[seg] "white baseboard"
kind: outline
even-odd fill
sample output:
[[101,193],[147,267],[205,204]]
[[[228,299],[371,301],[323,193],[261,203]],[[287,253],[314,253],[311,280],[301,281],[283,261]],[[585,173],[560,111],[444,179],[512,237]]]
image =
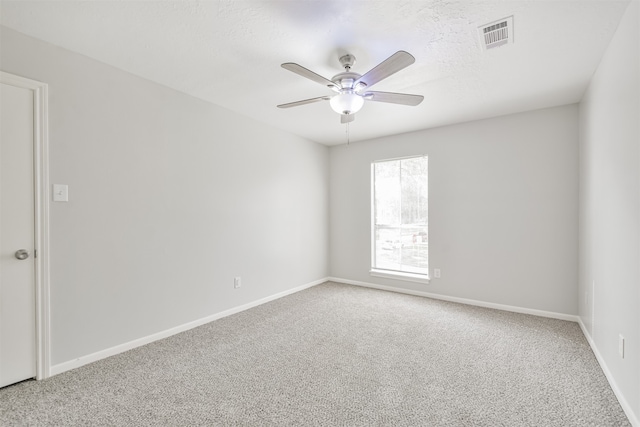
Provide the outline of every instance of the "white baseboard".
[[578,322],[579,317],[575,315],[566,314],[526,308],[476,300],[449,296],[419,291],[405,289],[352,280],[333,277],[328,277],[329,281],[371,288],[395,292],[441,300],[494,309],[525,314],[570,321]]
[[600,353],[582,320],[582,318],[578,317],[578,322],[582,331],[590,346],[614,393],[631,424],[635,427],[640,427],[640,421],[638,417],[634,412],[632,408],[624,397],[617,384],[603,357],[602,357]]
[[109,348],[62,363],[50,367],[50,375],[53,376],[82,366],[150,343],[202,325],[249,309],[294,293],[301,291],[328,281],[328,278],[323,278],[261,299],[239,306],[187,323],[144,337]]

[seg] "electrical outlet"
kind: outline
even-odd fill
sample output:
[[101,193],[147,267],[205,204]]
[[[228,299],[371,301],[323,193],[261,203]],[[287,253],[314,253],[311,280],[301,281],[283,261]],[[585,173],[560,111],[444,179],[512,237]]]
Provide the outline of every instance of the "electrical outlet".
[[434,277],[437,278],[441,278],[441,270],[439,269],[434,269]]
[[619,334],[619,345],[618,349],[620,357],[623,358],[624,358],[624,345],[625,339],[623,335]]
[[240,288],[241,286],[241,277],[235,277],[234,280],[234,288]]

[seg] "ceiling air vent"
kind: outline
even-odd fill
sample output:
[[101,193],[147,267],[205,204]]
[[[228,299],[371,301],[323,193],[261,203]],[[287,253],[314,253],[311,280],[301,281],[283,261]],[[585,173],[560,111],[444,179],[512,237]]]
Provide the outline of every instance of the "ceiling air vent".
[[509,16],[509,17],[498,20],[482,26],[478,28],[479,32],[481,45],[483,50],[486,50],[513,43],[514,34],[513,25],[513,16]]

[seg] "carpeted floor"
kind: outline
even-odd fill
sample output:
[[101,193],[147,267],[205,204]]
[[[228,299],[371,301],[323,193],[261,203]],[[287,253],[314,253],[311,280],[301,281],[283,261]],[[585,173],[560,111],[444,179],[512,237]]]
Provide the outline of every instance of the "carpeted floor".
[[333,283],[327,283],[40,382],[30,381],[0,389],[0,426],[27,425],[75,426],[79,425],[140,426],[145,425],[332,426],[630,426],[577,323],[524,315]]

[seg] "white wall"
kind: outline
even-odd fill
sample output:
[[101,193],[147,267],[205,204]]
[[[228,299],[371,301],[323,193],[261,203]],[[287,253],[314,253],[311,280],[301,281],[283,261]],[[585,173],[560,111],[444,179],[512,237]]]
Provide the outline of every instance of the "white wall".
[[[612,382],[635,415],[636,424],[640,418],[640,100],[640,57],[639,3],[635,0],[629,6],[600,64],[580,105],[580,263],[579,286],[580,316]],[[618,354],[618,337],[621,333],[626,339],[624,360]]]
[[[51,204],[51,299],[52,364],[59,364],[321,279],[328,274],[328,148],[274,129],[224,109],[145,80],[77,54],[2,28],[1,68],[5,71],[50,84],[50,183],[68,184],[70,202]],[[233,290],[233,276],[242,276],[242,288]]]
[[[332,277],[410,290],[566,314],[577,314],[578,124],[578,110],[575,104],[400,135],[330,148],[330,271]],[[442,269],[442,279],[434,279],[427,285],[370,276],[371,245],[370,240],[370,165],[371,161],[420,154],[429,155],[429,223],[430,269]]]

